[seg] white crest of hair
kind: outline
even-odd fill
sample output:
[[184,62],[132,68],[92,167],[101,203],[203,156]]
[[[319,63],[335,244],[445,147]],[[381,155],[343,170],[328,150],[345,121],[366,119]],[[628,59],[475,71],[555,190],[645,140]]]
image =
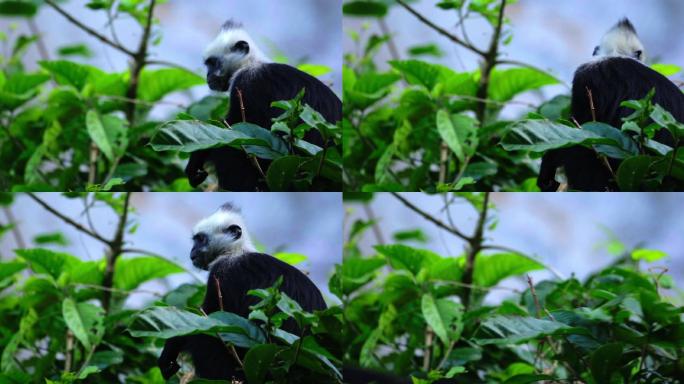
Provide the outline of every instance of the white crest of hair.
[[[609,57],[628,57],[643,62],[645,61],[645,51],[643,45],[637,35],[636,31],[630,21],[625,17],[609,30],[603,37],[601,41],[596,55],[598,60]],[[635,51],[643,51],[640,60],[634,58]]]
[[[224,62],[224,71],[236,72],[246,69],[258,67],[260,65],[271,61],[260,49],[248,33],[244,29],[241,24],[229,21],[222,28],[217,36],[207,47],[204,54],[204,60],[210,57],[215,57],[222,58]],[[249,52],[245,55],[235,52],[231,52],[231,48],[239,41],[244,41],[248,43],[249,47]]]
[[[210,216],[203,219],[194,226],[192,233],[194,235],[201,232],[209,236],[209,250],[212,254],[219,255],[212,263],[222,258],[240,256],[246,253],[257,252],[253,244],[246,228],[244,220],[237,209],[228,210],[222,207],[216,212]],[[234,239],[224,233],[223,230],[232,225],[236,225],[240,227],[242,233],[240,238]]]

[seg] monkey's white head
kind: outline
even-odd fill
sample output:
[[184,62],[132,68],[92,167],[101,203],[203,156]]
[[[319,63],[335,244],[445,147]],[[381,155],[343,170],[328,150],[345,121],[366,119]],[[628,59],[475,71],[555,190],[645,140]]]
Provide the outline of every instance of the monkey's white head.
[[222,27],[218,35],[207,47],[204,54],[204,63],[207,68],[207,81],[209,86],[212,90],[225,92],[229,90],[232,78],[240,70],[257,66],[262,63],[270,61],[257,46],[252,39],[243,28],[242,24],[229,19]]
[[644,63],[646,57],[644,47],[638,37],[636,30],[629,19],[625,18],[621,20],[606,33],[601,40],[600,45],[595,48],[593,55],[599,57],[627,57],[635,59]]
[[235,257],[247,253],[256,251],[251,241],[249,234],[246,229],[244,221],[238,209],[230,203],[226,203],[218,209],[218,211],[196,224],[192,231],[194,244],[191,253],[191,259],[194,266],[201,269],[208,270],[214,262],[223,257]]

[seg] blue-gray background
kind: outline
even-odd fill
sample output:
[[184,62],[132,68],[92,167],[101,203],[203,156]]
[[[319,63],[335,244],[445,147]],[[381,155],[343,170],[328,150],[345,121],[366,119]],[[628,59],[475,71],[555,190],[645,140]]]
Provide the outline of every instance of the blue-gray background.
[[[308,63],[329,66],[333,73],[322,76],[321,80],[328,84],[339,94],[341,89],[342,31],[341,0],[289,0],[285,1],[263,0],[170,0],[156,8],[155,15],[160,21],[152,33],[161,33],[162,39],[160,44],[150,48],[151,59],[170,61],[204,75],[202,54],[208,43],[215,37],[224,21],[230,18],[243,22],[247,30],[266,54],[272,57],[282,54],[289,58],[291,64]],[[73,25],[49,7],[43,5],[35,21],[54,60],[57,48],[69,44],[86,43],[96,55],[90,59],[77,59],[83,62],[97,66],[107,71],[125,71],[129,57],[95,39]],[[105,12],[88,10],[84,5],[88,2],[80,0],[73,0],[60,4],[69,13],[99,32],[111,37]],[[118,38],[127,47],[135,50],[142,31],[133,20],[124,18],[114,23]],[[35,45],[28,50],[26,60],[29,69],[37,69],[37,61],[41,59]],[[210,92],[207,86],[198,86],[191,91],[193,98],[204,96]],[[187,95],[176,94],[166,100],[187,105],[189,99]],[[30,34],[27,24],[21,19],[15,19],[19,33]],[[160,118],[173,111],[168,108],[159,108],[153,112]],[[4,31],[8,29],[10,19],[2,18],[0,22],[0,30]]]
[[[342,262],[342,231],[343,213],[341,193],[135,193],[132,197],[132,205],[136,211],[132,216],[140,225],[134,234],[126,236],[126,247],[142,249],[156,253],[181,265],[204,282],[208,274],[193,267],[188,256],[192,246],[191,229],[197,221],[215,212],[218,207],[226,202],[232,202],[241,208],[248,229],[255,243],[261,244],[269,254],[278,251],[300,253],[308,256],[308,261],[296,267],[309,272],[310,277],[323,293],[329,302],[337,302],[329,293],[327,282],[335,264]],[[104,248],[102,244],[67,225],[24,195],[17,195],[12,211],[18,222],[18,228],[29,247],[35,235],[59,231],[63,232],[72,244],[59,250],[63,250],[85,260],[94,260],[103,257]],[[83,213],[83,203],[81,199],[67,199],[57,193],[44,193],[38,195],[53,207],[85,225],[87,221]],[[109,208],[103,207],[92,209],[91,214],[95,228],[104,236],[110,239],[115,229],[117,218]],[[185,282],[196,281],[191,274],[181,273],[165,279],[144,284],[141,289],[163,293]],[[0,259],[6,260],[14,257],[13,249],[18,245],[10,232],[0,240]],[[135,294],[129,298],[128,305],[141,306],[153,297],[149,295]],[[1,222],[7,222],[3,213]]]
[[[520,0],[516,3],[507,7],[506,15],[511,21],[509,28],[513,33],[512,42],[501,50],[502,58],[527,62],[550,72],[569,84],[575,69],[582,63],[588,60],[603,34],[622,17],[629,17],[637,29],[649,59],[659,62],[684,66],[684,42],[681,38],[684,34],[684,0],[572,0],[559,1],[543,0]],[[423,24],[401,7],[394,5],[386,19],[396,44],[404,55],[408,47],[433,43],[437,44],[446,55],[441,58],[428,57],[423,59],[448,66],[458,71],[471,71],[477,68],[478,57],[451,42]],[[434,22],[452,32],[456,31],[457,12],[445,11],[435,7],[435,0],[420,0],[411,4],[414,8]],[[492,30],[483,19],[474,19],[464,23],[470,37],[478,47],[486,48]],[[360,31],[363,25],[369,22],[369,30],[363,34],[381,33],[377,24],[369,19],[347,18],[343,20],[344,29]],[[556,94],[569,92],[562,86],[546,87],[539,95],[526,95],[522,100],[533,102],[548,98]],[[377,58],[381,68],[388,68],[384,63],[391,58],[388,48],[384,46]],[[344,42],[344,52],[356,52],[355,44],[345,35]],[[678,74],[672,79],[683,80],[684,75]]]
[[[610,238],[606,230],[610,231],[629,248],[639,244],[644,247],[662,250],[668,253],[669,257],[650,266],[665,266],[681,287],[684,283],[684,216],[680,213],[684,203],[684,194],[670,193],[587,193],[565,194],[521,193],[494,193],[491,200],[496,204],[495,216],[499,219],[496,229],[487,233],[488,243],[511,247],[538,259],[567,277],[574,273],[581,279],[609,264],[615,259],[607,251],[605,245]],[[391,234],[399,230],[422,229],[431,240],[426,244],[417,246],[430,249],[442,255],[460,256],[463,251],[463,242],[433,225],[407,208],[393,196],[386,194],[377,194],[371,204],[372,210],[380,220],[379,225],[387,242],[392,242]],[[447,222],[443,199],[439,196],[432,196],[419,193],[404,193],[402,195],[427,212]],[[467,233],[472,233],[477,213],[464,202],[459,202],[451,207],[452,216],[456,225]],[[350,212],[345,230],[349,230],[350,224],[358,218],[366,219],[366,213],[359,204],[345,204]],[[373,254],[372,246],[378,243],[372,231],[367,231],[360,244],[366,254]],[[521,279],[510,279],[502,284],[509,287],[523,288],[525,284]],[[532,273],[534,280],[553,278],[550,272],[541,271]]]

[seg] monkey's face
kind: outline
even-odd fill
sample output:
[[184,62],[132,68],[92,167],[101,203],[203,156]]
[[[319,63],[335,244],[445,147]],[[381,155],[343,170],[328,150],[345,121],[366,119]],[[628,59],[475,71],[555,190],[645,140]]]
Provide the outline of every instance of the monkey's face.
[[213,55],[206,58],[204,63],[207,69],[207,81],[209,86],[212,90],[224,92],[228,90],[232,76],[240,69],[248,65],[250,48],[249,43],[243,40],[229,43],[222,51],[217,52]]
[[253,248],[247,234],[243,232],[244,225],[239,214],[235,212],[221,209],[214,214],[204,219],[197,224],[193,231],[193,245],[190,256],[192,262],[195,267],[205,270],[209,269],[212,263],[220,257],[227,257],[238,256],[245,252],[251,251]]

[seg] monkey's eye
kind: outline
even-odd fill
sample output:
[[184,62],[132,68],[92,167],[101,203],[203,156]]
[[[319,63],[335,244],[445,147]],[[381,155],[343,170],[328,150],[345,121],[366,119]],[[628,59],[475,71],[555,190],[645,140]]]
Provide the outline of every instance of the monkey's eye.
[[218,58],[214,57],[210,57],[205,60],[205,65],[210,68],[215,67],[218,65]]
[[231,51],[237,52],[248,53],[249,51],[249,44],[245,41],[238,41],[231,49]]
[[229,227],[225,228],[224,228],[223,232],[227,234],[231,235],[236,239],[240,238],[241,236],[241,228],[237,225],[230,225]]
[[635,58],[640,59],[642,58],[643,51],[642,50],[638,50],[634,52]]

